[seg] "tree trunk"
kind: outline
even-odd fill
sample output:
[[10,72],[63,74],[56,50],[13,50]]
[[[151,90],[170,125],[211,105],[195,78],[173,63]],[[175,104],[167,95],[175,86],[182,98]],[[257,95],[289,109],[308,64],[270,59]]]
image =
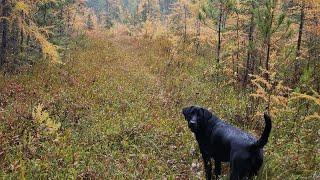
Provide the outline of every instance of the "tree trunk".
[[24,43],[23,45],[24,41],[24,32],[22,28],[20,31],[20,52],[23,52],[24,50]]
[[42,21],[43,25],[46,25],[47,9],[47,5],[44,5],[44,7],[43,12],[44,10],[43,15],[43,23]]
[[63,7],[59,7],[61,8],[60,11],[60,17],[59,17],[61,21],[60,23],[59,32],[60,36],[63,36],[64,32],[64,25],[66,25],[62,22],[64,22],[63,19],[63,15],[64,11],[63,13]]
[[302,38],[304,25],[305,15],[304,8],[305,10],[305,5],[302,1],[302,3],[300,11],[300,21],[298,37],[297,44],[296,53],[296,57],[294,67],[294,79],[293,84],[297,83],[299,79],[300,75],[300,64],[301,48]]
[[13,24],[11,30],[11,34],[10,32],[11,36],[10,41],[9,45],[10,43],[10,48],[8,49],[12,50],[12,53],[16,58],[19,52],[19,44],[20,46],[19,42],[20,30],[18,23],[18,20],[16,19]]
[[[8,37],[8,25],[9,27],[8,21],[7,19],[3,19],[1,22],[2,28],[2,38],[0,52],[0,69],[6,61],[7,55]],[[2,0],[1,5],[3,7],[1,16],[4,17],[8,17],[9,15],[9,8],[7,0]]]
[[[254,44],[253,37],[254,39],[253,35],[255,30],[254,14],[252,11],[251,16],[250,25],[248,37],[248,43],[247,58],[245,70],[243,81],[243,85],[246,86],[248,82],[249,76],[249,74],[253,74],[254,72],[253,48],[253,42]],[[256,8],[255,7],[254,2],[252,2],[252,9]]]
[[150,0],[147,0],[147,19],[148,19],[152,17],[151,14],[151,5]]
[[[24,50],[24,31],[22,27],[20,30],[20,52],[21,54]],[[25,18],[24,14],[23,13],[22,16],[23,22]]]
[[200,27],[201,29],[201,24],[199,19],[197,19],[196,22],[196,38],[197,36],[196,41],[196,52],[198,56],[200,53],[200,39],[201,31]]
[[187,8],[185,4],[184,6],[184,42],[186,42],[187,36]]
[[269,71],[270,67],[269,66],[270,58],[271,42],[272,29],[274,14],[274,10],[272,7],[271,12],[271,17],[270,21],[268,25],[269,27],[269,31],[267,33],[266,39],[267,51],[266,58],[265,67],[267,71],[266,75],[265,76],[267,81],[269,81]]
[[[25,35],[27,36],[26,39],[26,47],[28,48],[30,44],[31,38],[30,34],[28,33]],[[27,19],[26,18],[26,22],[28,26],[30,25],[30,21]]]
[[[275,9],[271,8],[271,15],[269,23],[270,24],[266,24],[269,26],[266,36],[266,40],[267,50],[265,66],[267,73],[266,71],[265,78],[268,83],[270,80],[270,70],[269,72],[270,66],[269,67],[270,58],[271,44],[272,28],[274,16],[274,10]],[[272,89],[270,89],[266,88],[266,89],[268,96],[267,106],[266,108],[268,113],[270,113],[271,105],[271,97]]]
[[[271,42],[271,34],[269,34],[269,36],[267,40],[267,55],[265,64],[266,70],[269,71],[269,66],[270,56]],[[267,72],[266,78],[268,81],[269,77],[269,73]]]
[[222,6],[220,3],[220,11],[219,15],[218,30],[218,38],[217,53],[217,63],[221,62],[220,61],[220,57],[221,45],[221,32],[222,26],[221,28],[222,24],[222,17],[223,15],[222,10]]
[[237,11],[236,15],[237,13],[237,20],[236,27],[237,31],[236,29],[237,39],[237,45],[236,60],[238,64],[239,61],[240,47],[240,41],[239,28],[240,30],[239,25],[239,14]]

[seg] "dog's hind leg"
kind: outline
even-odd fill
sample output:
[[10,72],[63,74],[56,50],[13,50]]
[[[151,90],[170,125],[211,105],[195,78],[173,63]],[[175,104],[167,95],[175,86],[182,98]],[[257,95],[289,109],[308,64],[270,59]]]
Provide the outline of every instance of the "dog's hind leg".
[[215,173],[215,176],[217,180],[218,180],[220,175],[221,175],[221,161],[216,161],[215,159],[215,171],[214,169]]
[[240,158],[239,158],[230,162],[230,180],[242,180],[247,178],[245,177],[248,177],[250,169],[250,161],[247,161]]
[[207,180],[211,180],[212,176],[212,164],[209,156],[202,155],[205,168],[206,174],[206,178]]
[[229,179],[232,180],[240,180],[240,175],[239,171],[235,165],[231,162],[230,163],[230,175]]

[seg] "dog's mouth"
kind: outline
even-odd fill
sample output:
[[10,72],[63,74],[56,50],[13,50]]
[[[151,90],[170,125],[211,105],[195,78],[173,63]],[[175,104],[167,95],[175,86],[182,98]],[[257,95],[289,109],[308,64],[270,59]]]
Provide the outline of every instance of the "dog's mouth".
[[196,133],[198,128],[197,129],[197,125],[195,124],[189,124],[189,128],[192,132]]

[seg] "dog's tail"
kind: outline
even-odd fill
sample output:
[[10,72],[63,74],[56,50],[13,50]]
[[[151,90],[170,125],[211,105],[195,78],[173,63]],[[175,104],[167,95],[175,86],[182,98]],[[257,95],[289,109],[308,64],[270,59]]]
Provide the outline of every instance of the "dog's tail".
[[272,126],[271,120],[270,116],[266,113],[264,113],[265,126],[264,130],[260,139],[254,143],[251,147],[252,150],[260,149],[264,147],[267,143],[268,142],[268,138],[270,134]]

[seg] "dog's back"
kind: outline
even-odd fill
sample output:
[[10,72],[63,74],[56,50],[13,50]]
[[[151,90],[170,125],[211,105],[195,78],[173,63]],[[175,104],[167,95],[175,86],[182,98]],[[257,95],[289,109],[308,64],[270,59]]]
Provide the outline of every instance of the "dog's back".
[[[263,140],[258,140],[253,136],[225,122],[214,116],[213,116],[211,120],[211,124],[209,123],[208,129],[202,136],[198,136],[197,141],[204,141],[202,144],[213,148],[209,152],[214,158],[224,162],[230,161],[230,152],[239,149],[247,148],[246,149],[254,151],[254,149],[259,149],[264,146],[267,140],[269,133],[265,133],[262,137]],[[266,127],[268,132],[270,127]],[[209,135],[211,137],[206,137]],[[208,143],[208,138],[210,140]]]
[[211,131],[210,135],[212,139],[211,144],[219,146],[217,147],[222,147],[229,148],[227,147],[231,146],[234,148],[240,147],[239,148],[247,147],[252,151],[260,149],[264,147],[268,140],[269,135],[271,130],[271,121],[270,117],[266,114],[264,114],[265,124],[266,124],[264,130],[260,139],[258,141],[255,137],[248,133],[225,122],[214,116],[213,116],[211,121],[214,121],[214,125],[212,127],[208,127]]
[[[258,141],[255,137],[248,133],[225,122],[214,116],[210,119],[213,121],[210,128],[210,122],[208,128],[211,129],[211,133],[206,132],[205,134],[210,135],[209,137],[203,137],[200,139],[197,138],[198,141],[207,141],[207,147],[204,147],[215,161],[230,162],[231,168],[231,176],[237,177],[232,179],[242,179],[239,177],[251,177],[257,175],[259,170],[263,163],[263,146],[267,143],[268,139],[271,129],[271,120],[269,116],[265,114],[264,116],[265,122],[265,127],[261,137]],[[208,138],[210,140],[208,143]]]

